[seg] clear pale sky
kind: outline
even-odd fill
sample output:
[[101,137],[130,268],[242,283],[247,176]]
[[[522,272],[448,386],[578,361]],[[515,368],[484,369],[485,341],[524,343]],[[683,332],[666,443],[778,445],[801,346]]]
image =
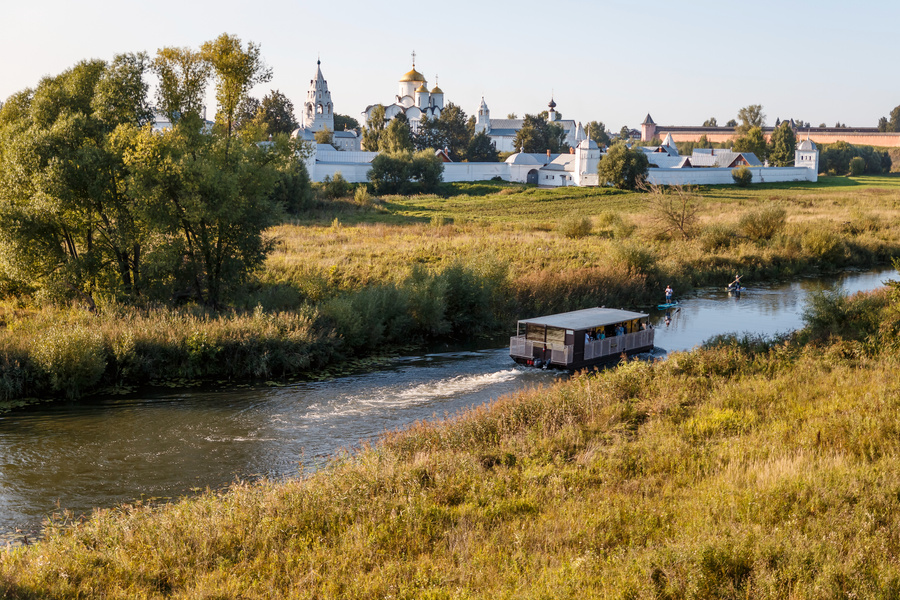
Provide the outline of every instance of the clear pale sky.
[[277,88],[293,101],[298,116],[318,55],[338,113],[356,117],[369,104],[393,102],[398,80],[411,66],[411,51],[417,51],[416,67],[434,87],[436,73],[446,98],[473,115],[483,94],[494,118],[544,111],[552,93],[564,118],[602,121],[614,132],[626,124],[636,128],[648,112],[662,125],[696,125],[713,116],[722,125],[747,104],[762,104],[770,125],[777,117],[803,119],[815,125],[840,121],[852,126],[873,126],[900,103],[900,78],[895,67],[900,53],[900,1],[884,0],[852,3],[827,0],[756,0],[749,2],[686,0],[611,1],[607,0],[461,0],[445,3],[389,3],[366,0],[218,0],[135,2],[128,0],[38,0],[4,5],[0,27],[0,99],[37,84],[42,76],[57,74],[85,58],[111,59],[116,53],[146,51],[152,56],[160,46],[198,46],[224,32],[258,43],[275,78],[254,90],[255,97]]

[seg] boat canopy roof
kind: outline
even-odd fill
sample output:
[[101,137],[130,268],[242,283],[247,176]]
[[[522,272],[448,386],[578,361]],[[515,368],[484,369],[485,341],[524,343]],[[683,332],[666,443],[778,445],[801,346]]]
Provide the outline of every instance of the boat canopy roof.
[[518,324],[530,324],[574,330],[584,330],[623,322],[635,319],[649,317],[648,314],[617,309],[599,308],[590,308],[581,310],[527,319],[518,320]]

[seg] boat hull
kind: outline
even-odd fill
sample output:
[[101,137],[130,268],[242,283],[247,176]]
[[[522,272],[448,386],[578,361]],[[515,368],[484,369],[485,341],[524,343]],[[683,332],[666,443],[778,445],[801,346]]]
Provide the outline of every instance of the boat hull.
[[576,371],[598,367],[603,367],[613,365],[619,362],[624,358],[652,351],[656,347],[652,344],[622,351],[618,353],[600,356],[589,359],[577,360],[565,364],[552,362],[552,360],[544,361],[539,358],[529,358],[511,354],[510,356],[517,364],[529,367],[548,369],[571,371]]

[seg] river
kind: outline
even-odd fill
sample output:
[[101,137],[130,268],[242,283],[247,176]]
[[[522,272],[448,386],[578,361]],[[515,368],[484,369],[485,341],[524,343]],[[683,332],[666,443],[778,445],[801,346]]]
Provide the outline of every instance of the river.
[[[292,476],[323,464],[336,452],[421,419],[439,418],[481,404],[518,389],[554,381],[561,373],[523,368],[510,361],[507,347],[401,357],[379,371],[318,382],[293,384],[285,387],[246,387],[217,391],[177,391],[38,406],[0,416],[0,532],[36,532],[43,517],[61,508],[89,515],[94,507],[109,507],[135,500],[163,500],[223,486],[237,478]],[[802,311],[809,292],[838,286],[849,293],[879,288],[886,279],[900,279],[896,270],[849,272],[838,277],[801,279],[791,283],[752,285],[740,298],[728,295],[723,289],[700,289],[683,298],[680,310],[671,312],[668,326],[661,310],[652,315],[659,353],[690,349],[714,335],[728,332],[770,334],[790,331],[802,326]]]

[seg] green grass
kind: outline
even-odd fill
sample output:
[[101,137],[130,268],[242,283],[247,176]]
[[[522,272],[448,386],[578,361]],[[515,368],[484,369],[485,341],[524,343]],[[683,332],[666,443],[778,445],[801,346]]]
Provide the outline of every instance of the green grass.
[[[56,521],[40,544],[0,554],[0,589],[7,598],[645,598],[896,598],[900,592],[900,537],[900,388],[895,374],[900,360],[898,299],[883,293],[812,307],[813,328],[792,340],[724,340],[706,349],[674,354],[662,363],[633,362],[538,389],[523,391],[438,423],[419,423],[353,455],[338,456],[325,468],[301,480],[237,484],[229,490],[161,506],[130,505],[98,512],[86,523]],[[848,337],[827,337],[832,322],[845,323]]]
[[[698,286],[725,284],[740,272],[749,283],[886,263],[900,252],[900,177],[823,177],[819,182],[700,188],[691,192],[698,211],[688,239],[665,232],[649,194],[590,188],[545,189],[491,182],[444,184],[441,195],[342,199],[322,205],[299,220],[270,229],[278,244],[253,283],[234,296],[232,311],[215,314],[191,306],[127,308],[101,303],[99,317],[66,307],[36,307],[27,299],[9,299],[0,309],[0,401],[15,401],[34,396],[75,397],[111,387],[125,388],[172,379],[180,381],[274,379],[318,376],[327,366],[393,348],[447,340],[465,340],[509,331],[517,318],[601,305],[641,308],[653,304],[667,283],[684,293]],[[100,332],[103,344],[78,342],[78,327]],[[572,217],[580,224],[578,235],[567,235]],[[91,350],[78,357],[79,347]]]

